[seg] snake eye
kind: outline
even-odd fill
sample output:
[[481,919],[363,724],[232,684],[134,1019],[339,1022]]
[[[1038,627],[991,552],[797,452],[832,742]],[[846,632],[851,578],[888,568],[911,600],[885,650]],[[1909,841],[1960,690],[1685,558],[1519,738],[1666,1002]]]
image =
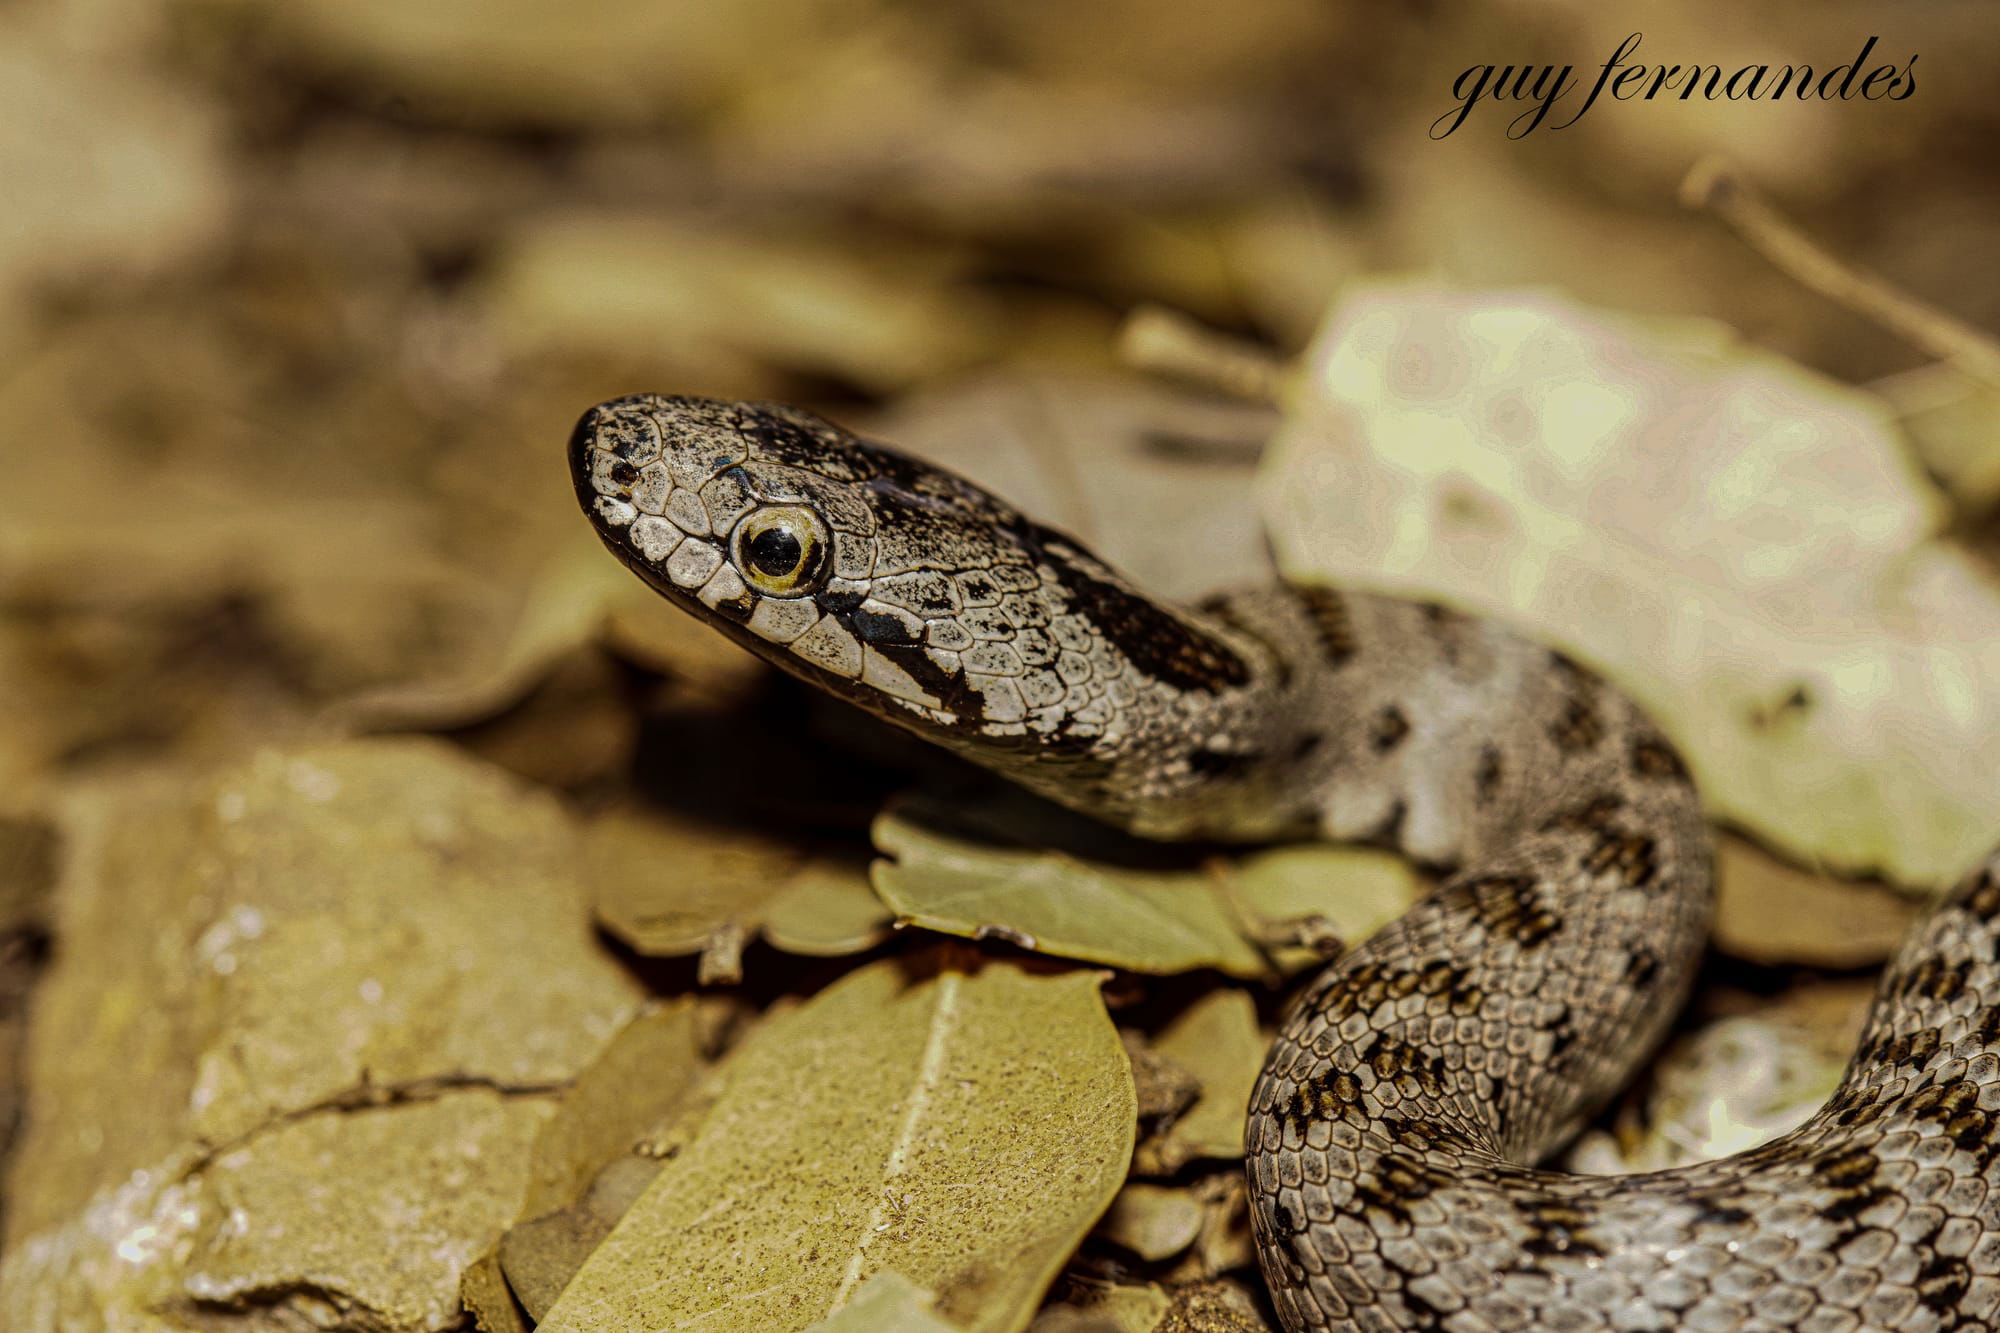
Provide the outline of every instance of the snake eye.
[[826,566],[830,539],[819,516],[807,507],[775,506],[753,511],[736,526],[733,543],[733,561],[746,581],[765,594],[783,597],[803,596],[815,590]]

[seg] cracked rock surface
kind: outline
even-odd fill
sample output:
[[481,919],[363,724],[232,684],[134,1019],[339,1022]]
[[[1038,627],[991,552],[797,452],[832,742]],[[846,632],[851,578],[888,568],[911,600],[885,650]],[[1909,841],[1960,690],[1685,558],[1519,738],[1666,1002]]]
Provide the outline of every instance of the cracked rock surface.
[[13,1200],[0,1275],[0,1326],[23,1333],[179,1327],[431,1329],[458,1323],[458,1273],[513,1220],[526,1188],[530,1146],[561,1089],[633,1013],[640,993],[591,938],[574,871],[576,830],[555,800],[433,742],[372,740],[268,752],[195,790],[157,785],[78,795],[65,815],[75,838],[60,896],[62,950],[38,995],[29,1041],[29,1116],[5,1191]]

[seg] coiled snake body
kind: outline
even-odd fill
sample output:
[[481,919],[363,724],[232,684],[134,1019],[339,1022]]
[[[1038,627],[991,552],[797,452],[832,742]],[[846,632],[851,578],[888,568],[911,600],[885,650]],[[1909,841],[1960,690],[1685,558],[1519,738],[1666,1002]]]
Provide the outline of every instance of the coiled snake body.
[[1437,893],[1323,972],[1290,1011],[1252,1095],[1246,1164],[1259,1260],[1288,1329],[1987,1329],[2000,1302],[2000,856],[1985,863],[1920,922],[1891,967],[1838,1093],[1800,1130],[1735,1158],[1654,1174],[1586,1179],[1536,1169],[1635,1069],[1686,996],[1712,908],[1709,840],[1690,781],[1673,748],[1633,704],[1563,656],[1439,607],[1322,589],[1267,588],[1182,609],[1152,601],[1081,547],[964,480],[788,407],[642,395],[596,406],[579,421],[570,450],[576,489],[605,544],[667,598],[797,675],[1063,803],[1151,837],[1263,838],[1305,831],[1381,841],[1452,872]]

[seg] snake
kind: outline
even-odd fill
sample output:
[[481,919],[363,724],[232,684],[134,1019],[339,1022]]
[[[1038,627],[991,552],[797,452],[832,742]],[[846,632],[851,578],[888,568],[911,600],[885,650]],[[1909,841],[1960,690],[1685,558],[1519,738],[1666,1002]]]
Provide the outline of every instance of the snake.
[[1488,618],[1366,591],[1279,582],[1179,605],[1152,598],[1081,544],[956,474],[787,405],[639,394],[591,407],[574,428],[568,452],[576,493],[604,545],[664,598],[780,668],[1052,800],[1146,838],[1254,841],[1315,836],[1388,845],[1438,875],[1437,889],[1309,980],[1283,1017],[1248,1104],[1244,1168],[1253,1244],[1278,1317],[1291,1330],[1923,1330],[1995,1328],[2000,1296],[2000,853],[1984,861],[1917,920],[1887,968],[1839,1088],[1799,1129],[1736,1156],[1651,1173],[1583,1177],[1540,1166],[1637,1074],[1691,992],[1714,908],[1712,836],[1681,753],[1640,707],[1591,669]]

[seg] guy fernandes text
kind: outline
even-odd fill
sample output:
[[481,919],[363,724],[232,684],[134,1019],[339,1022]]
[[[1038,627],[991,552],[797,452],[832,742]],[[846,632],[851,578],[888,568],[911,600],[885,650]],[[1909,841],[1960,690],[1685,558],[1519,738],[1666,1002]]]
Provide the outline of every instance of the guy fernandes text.
[[[1530,104],[1509,121],[1506,134],[1518,140],[1538,128],[1561,129],[1573,124],[1605,96],[1621,101],[1676,97],[1686,102],[1698,93],[1706,100],[1773,100],[1788,96],[1801,100],[1904,100],[1915,92],[1914,53],[1903,64],[1868,64],[1879,39],[1871,35],[1853,60],[1820,70],[1805,64],[1752,64],[1729,71],[1718,65],[1649,65],[1631,60],[1644,36],[1636,31],[1605,61],[1586,95],[1572,65],[1473,65],[1462,72],[1452,84],[1453,106],[1430,125],[1431,138],[1441,140],[1457,130],[1480,102]],[[1569,112],[1565,119],[1548,119],[1559,105]]]

